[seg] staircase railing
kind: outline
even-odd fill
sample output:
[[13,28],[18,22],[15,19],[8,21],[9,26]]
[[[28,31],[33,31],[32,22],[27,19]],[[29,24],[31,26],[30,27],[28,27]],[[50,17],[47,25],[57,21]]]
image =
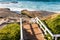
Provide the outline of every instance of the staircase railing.
[[47,32],[51,35],[52,39],[53,40],[53,39],[57,40],[58,37],[60,37],[60,34],[53,34],[47,27],[38,17],[35,18],[37,25],[38,23],[40,27],[43,31],[46,36]]
[[20,40],[24,40],[23,37],[23,31],[22,22],[22,18],[20,18]]

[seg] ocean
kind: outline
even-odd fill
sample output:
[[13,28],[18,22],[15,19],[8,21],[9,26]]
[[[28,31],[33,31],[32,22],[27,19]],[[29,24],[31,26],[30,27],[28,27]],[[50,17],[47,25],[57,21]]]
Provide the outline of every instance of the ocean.
[[14,11],[18,10],[16,11],[26,10],[35,11],[33,10],[40,11],[47,11],[56,12],[60,12],[60,1],[30,1],[24,0],[26,1],[22,0],[19,0],[21,1],[17,0],[13,1],[14,0],[8,0],[10,1],[6,0],[4,1],[0,1],[0,8],[9,8],[13,11]]

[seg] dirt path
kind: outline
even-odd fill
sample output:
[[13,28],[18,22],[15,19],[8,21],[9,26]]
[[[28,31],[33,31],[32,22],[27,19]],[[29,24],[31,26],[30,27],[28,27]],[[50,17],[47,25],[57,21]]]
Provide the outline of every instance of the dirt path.
[[41,30],[41,28],[40,30],[37,24],[24,24],[23,27],[23,31],[24,35],[23,33],[24,39],[25,40],[44,40],[45,39],[43,34]]

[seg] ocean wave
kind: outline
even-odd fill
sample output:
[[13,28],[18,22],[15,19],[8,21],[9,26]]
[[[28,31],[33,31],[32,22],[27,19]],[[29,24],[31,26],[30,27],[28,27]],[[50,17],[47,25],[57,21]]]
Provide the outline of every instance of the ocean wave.
[[60,3],[58,2],[33,2],[27,1],[29,2],[25,1],[21,1],[20,3],[20,1],[17,3],[7,3],[1,4],[0,2],[0,8],[9,8],[13,11],[16,11],[27,10],[33,11],[36,10],[49,11],[56,12],[60,11]]

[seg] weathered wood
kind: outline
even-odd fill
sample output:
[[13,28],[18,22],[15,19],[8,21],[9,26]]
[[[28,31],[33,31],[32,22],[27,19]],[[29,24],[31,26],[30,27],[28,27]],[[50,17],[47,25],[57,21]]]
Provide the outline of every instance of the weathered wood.
[[25,40],[44,40],[45,39],[41,29],[40,30],[38,24],[25,24],[24,26],[23,24],[23,28],[24,32],[23,30],[24,35],[23,35]]

